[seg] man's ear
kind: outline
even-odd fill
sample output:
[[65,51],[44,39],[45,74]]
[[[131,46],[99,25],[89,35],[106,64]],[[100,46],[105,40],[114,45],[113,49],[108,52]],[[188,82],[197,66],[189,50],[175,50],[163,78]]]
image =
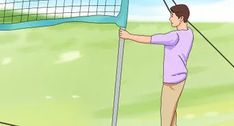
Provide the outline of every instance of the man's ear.
[[179,18],[180,22],[184,22],[184,17],[182,16]]

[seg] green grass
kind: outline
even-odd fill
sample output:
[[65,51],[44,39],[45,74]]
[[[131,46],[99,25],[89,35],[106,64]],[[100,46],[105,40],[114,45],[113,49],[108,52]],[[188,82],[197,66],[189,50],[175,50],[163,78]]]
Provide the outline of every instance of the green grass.
[[[50,126],[54,125],[61,126],[98,126],[111,125],[111,117],[116,65],[117,52],[118,46],[118,30],[115,25],[105,25],[78,23],[68,23],[51,27],[38,28],[3,32],[0,32],[0,96],[1,102],[0,113],[0,120],[15,123],[24,126]],[[193,49],[188,64],[189,74],[185,89],[180,101],[178,109],[178,120],[179,126],[227,126],[234,125],[234,108],[233,94],[234,87],[233,68],[227,63],[195,32],[195,40]],[[119,116],[119,125],[124,126],[134,125],[135,126],[159,126],[159,102],[162,83],[162,71],[163,47],[156,45],[145,45],[127,41],[125,51],[122,83]],[[234,63],[233,41],[234,23],[195,23],[213,43]],[[162,23],[158,22],[152,23],[130,22],[128,26],[128,30],[135,33],[151,35],[160,32],[164,33],[172,29],[168,23]],[[79,51],[82,58],[73,61],[60,64],[55,63],[64,52]],[[2,63],[7,57],[11,59],[11,63],[4,65]],[[72,95],[77,95],[81,97],[73,100]],[[46,99],[45,96],[52,96],[52,99]]]

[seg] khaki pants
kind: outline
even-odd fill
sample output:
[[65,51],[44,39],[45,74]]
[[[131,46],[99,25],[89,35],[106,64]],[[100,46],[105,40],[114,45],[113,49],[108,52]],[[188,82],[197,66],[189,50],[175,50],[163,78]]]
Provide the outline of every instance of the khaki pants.
[[164,83],[162,88],[161,99],[161,126],[177,126],[177,113],[176,111],[178,102],[183,90],[185,83],[185,81],[184,81],[177,84],[168,84]]

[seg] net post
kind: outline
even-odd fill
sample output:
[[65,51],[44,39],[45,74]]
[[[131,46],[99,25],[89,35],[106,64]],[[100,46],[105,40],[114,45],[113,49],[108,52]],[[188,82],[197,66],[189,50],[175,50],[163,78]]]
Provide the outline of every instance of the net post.
[[[115,82],[114,97],[113,105],[112,120],[112,126],[117,126],[118,117],[119,103],[120,96],[121,82],[122,73],[123,61],[124,52],[125,40],[121,38],[119,38],[118,54],[117,59],[117,65]],[[119,28],[123,30],[126,28]]]

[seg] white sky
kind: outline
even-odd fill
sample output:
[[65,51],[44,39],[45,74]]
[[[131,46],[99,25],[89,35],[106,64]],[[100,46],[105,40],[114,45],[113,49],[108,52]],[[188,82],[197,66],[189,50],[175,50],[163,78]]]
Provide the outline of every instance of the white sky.
[[[234,0],[223,0],[208,2],[204,3],[194,3],[194,1],[184,0],[179,0],[182,1],[189,6],[191,13],[190,19],[191,21],[204,22],[234,22]],[[161,2],[156,4],[148,5],[145,7],[142,5],[137,4],[133,5],[130,4],[129,20],[148,21],[167,21],[169,17],[169,14],[163,2]]]

